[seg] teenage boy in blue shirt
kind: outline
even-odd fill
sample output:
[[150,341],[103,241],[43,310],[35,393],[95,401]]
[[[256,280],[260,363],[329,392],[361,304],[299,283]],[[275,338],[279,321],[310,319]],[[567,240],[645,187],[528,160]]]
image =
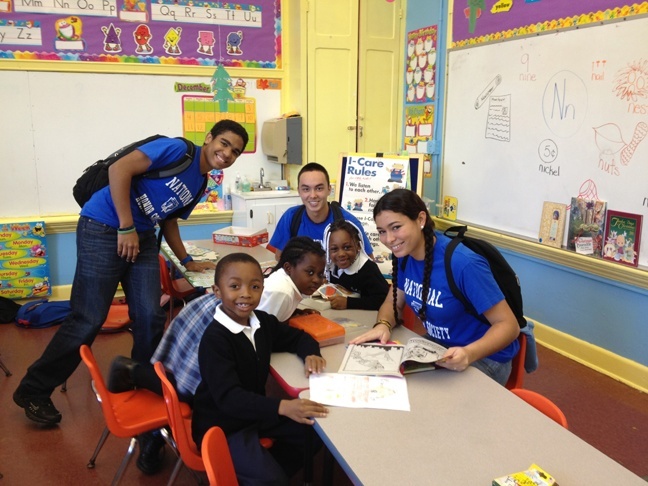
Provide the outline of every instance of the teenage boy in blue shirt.
[[[275,250],[276,258],[278,261],[282,251],[289,239],[295,236],[308,236],[322,244],[325,228],[334,221],[334,214],[327,199],[331,190],[329,175],[325,167],[315,162],[310,162],[303,166],[298,175],[298,191],[305,208],[302,214],[300,223],[296,234],[291,234],[292,219],[301,206],[297,206],[290,208],[284,213],[279,221],[269,244]],[[343,218],[353,223],[361,230],[365,248],[369,256],[373,258],[373,252],[371,244],[358,219],[347,210],[340,208]]]

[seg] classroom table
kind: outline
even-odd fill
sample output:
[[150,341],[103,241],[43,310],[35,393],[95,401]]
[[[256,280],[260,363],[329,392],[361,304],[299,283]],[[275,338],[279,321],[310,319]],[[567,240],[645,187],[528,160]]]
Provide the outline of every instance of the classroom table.
[[[259,262],[263,270],[265,270],[276,265],[275,254],[261,245],[250,247],[245,247],[233,245],[217,244],[210,239],[204,240],[192,240],[184,242],[187,248],[195,247],[208,250],[216,255],[216,260],[210,257],[214,255],[206,255],[209,259],[216,261],[226,255],[233,253],[241,252],[249,254]],[[194,287],[212,288],[214,271],[196,272],[187,271],[181,264],[166,242],[163,242],[160,249],[162,253],[178,270]],[[192,255],[196,261],[202,257]]]
[[[461,372],[440,369],[408,375],[407,380],[411,412],[333,407],[326,418],[316,419],[314,429],[354,484],[379,485],[408,484],[451,485],[490,485],[494,478],[526,469],[534,463],[553,475],[561,486],[624,485],[645,486],[645,481],[553,421],[473,367]],[[303,366],[297,356],[275,352],[270,363],[275,373],[296,390],[301,389],[299,396],[308,397],[308,382],[303,373]],[[375,322],[376,311],[331,311],[321,313],[334,320],[343,317],[358,320],[368,328]],[[322,348],[329,372],[336,372],[343,357],[346,346],[339,344]],[[402,327],[395,329],[394,338],[403,342],[415,334]],[[358,328],[346,340],[364,331]]]

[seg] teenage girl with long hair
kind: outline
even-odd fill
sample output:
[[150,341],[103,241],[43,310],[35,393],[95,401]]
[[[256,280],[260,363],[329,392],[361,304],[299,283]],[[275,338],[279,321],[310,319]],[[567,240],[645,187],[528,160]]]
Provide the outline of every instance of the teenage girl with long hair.
[[434,224],[425,204],[416,193],[405,189],[396,189],[381,197],[374,208],[373,213],[380,239],[393,253],[392,290],[379,310],[377,321],[373,329],[350,342],[355,343],[378,340],[385,344],[390,339],[392,329],[399,324],[406,304],[419,316],[427,332],[426,337],[448,348],[440,366],[457,371],[463,371],[469,366],[476,367],[504,386],[511,370],[511,360],[518,353],[519,345],[516,339],[519,333],[519,327],[515,317],[493,277],[486,260],[462,245],[458,246],[453,255],[451,266],[454,278],[459,288],[479,313],[487,319],[486,323],[469,313],[458,299],[454,297],[448,285],[445,271],[444,256],[450,238],[435,232]]

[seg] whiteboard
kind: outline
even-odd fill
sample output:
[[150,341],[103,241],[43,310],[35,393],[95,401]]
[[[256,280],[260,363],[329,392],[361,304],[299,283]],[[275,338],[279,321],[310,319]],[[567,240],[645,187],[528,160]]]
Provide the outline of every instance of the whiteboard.
[[[452,51],[449,55],[447,104],[443,160],[443,194],[459,198],[457,219],[537,241],[543,201],[569,204],[572,196],[591,195],[608,202],[608,209],[648,215],[648,35],[648,17],[618,22]],[[642,246],[639,263],[648,266],[648,246]],[[648,245],[648,224],[643,224],[642,245]]]
[[[0,146],[0,173],[3,184],[0,193],[1,217],[15,217],[77,214],[80,210],[72,195],[72,187],[86,167],[124,145],[157,133],[170,136],[183,135],[182,96],[197,93],[176,91],[176,83],[187,85],[210,82],[210,77],[52,72],[0,71],[0,132],[2,136]],[[257,89],[255,79],[246,79],[246,97],[256,98],[257,148],[255,153],[242,155],[234,166],[224,171],[226,181],[232,181],[236,172],[258,181],[260,168],[264,168],[266,181],[282,179],[280,165],[269,163],[260,148],[260,128],[263,121],[280,116],[280,89]]]

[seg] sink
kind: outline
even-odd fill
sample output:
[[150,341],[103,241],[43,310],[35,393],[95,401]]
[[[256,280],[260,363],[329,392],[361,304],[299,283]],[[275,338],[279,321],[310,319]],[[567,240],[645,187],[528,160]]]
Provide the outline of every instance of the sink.
[[272,187],[266,186],[261,186],[258,184],[254,185],[251,185],[250,189],[254,192],[263,191],[271,191],[273,190]]

